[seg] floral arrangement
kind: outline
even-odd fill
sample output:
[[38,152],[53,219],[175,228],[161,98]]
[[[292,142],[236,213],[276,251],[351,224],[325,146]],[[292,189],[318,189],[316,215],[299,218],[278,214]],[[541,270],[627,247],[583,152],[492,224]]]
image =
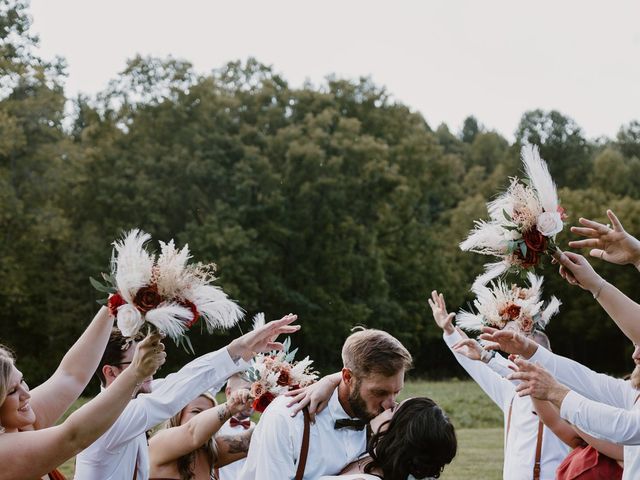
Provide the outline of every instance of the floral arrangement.
[[465,330],[478,331],[484,326],[500,329],[513,329],[526,335],[530,335],[536,330],[540,331],[544,330],[552,316],[558,313],[561,302],[553,295],[547,304],[541,299],[543,278],[529,272],[527,276],[529,283],[528,289],[514,285],[510,286],[503,282],[492,282],[490,287],[480,286],[474,290],[476,297],[473,303],[477,313],[462,311],[456,315],[456,324]]
[[117,326],[125,337],[134,337],[146,323],[169,336],[179,345],[183,343],[193,351],[186,332],[200,320],[210,334],[215,328],[230,328],[243,318],[243,311],[218,287],[210,284],[215,280],[215,264],[188,263],[191,256],[187,245],[177,250],[172,239],[169,243],[160,242],[160,253],[157,257],[146,249],[145,245],[152,237],[146,233],[135,229],[123,235],[121,241],[115,241],[111,261],[111,274],[102,274],[105,285],[90,277],[91,283],[97,290],[109,294],[109,298],[98,302],[107,305],[110,312],[117,320]]
[[474,287],[485,284],[508,271],[522,271],[534,269],[540,262],[543,254],[556,255],[558,251],[555,241],[556,235],[563,229],[566,216],[564,209],[560,206],[556,187],[549,173],[547,165],[540,156],[536,146],[526,145],[520,150],[526,176],[524,179],[512,178],[508,189],[487,205],[490,221],[475,221],[475,227],[460,245],[461,250],[499,257],[499,262],[485,264],[485,273],[479,276],[474,283]]
[[[252,360],[251,365],[245,373],[245,379],[251,383],[250,392],[254,399],[252,407],[256,412],[263,412],[270,403],[278,396],[288,391],[307,386],[315,382],[319,373],[311,370],[312,360],[307,357],[299,361],[294,361],[297,348],[290,352],[291,341],[288,336],[283,343],[284,347],[282,351],[273,351],[256,355]],[[254,319],[254,330],[264,324],[264,313],[258,313]]]

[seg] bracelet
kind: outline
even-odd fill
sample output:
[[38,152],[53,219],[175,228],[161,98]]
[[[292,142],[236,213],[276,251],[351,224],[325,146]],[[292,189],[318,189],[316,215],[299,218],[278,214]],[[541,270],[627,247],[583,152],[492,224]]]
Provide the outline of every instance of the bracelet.
[[490,350],[483,349],[483,350],[480,356],[480,360],[484,363],[489,363],[491,359],[493,359],[496,354],[496,350]]
[[595,293],[592,294],[594,299],[596,299],[597,300],[605,284],[607,283],[605,279],[602,279]]

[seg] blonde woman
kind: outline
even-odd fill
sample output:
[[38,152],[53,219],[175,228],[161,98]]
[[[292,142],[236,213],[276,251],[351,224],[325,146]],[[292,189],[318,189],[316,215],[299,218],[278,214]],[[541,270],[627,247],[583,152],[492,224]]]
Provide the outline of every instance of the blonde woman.
[[[116,420],[144,380],[153,374],[166,359],[160,335],[151,335],[139,344],[132,360],[131,368],[114,383],[115,388],[103,392],[71,415],[61,425],[51,426],[79,395],[83,390],[98,362],[104,343],[112,325],[103,308],[85,333],[64,358],[57,372],[44,384],[30,392],[21,373],[15,365],[15,358],[7,348],[0,347],[0,434],[0,479],[35,478],[64,479],[55,468],[88,446],[107,430]],[[95,357],[91,354],[90,349],[97,349]]]
[[226,403],[217,406],[214,397],[207,393],[200,395],[167,422],[167,427],[161,430],[149,440],[150,480],[209,480],[216,477],[212,474],[214,469],[245,457],[253,429],[238,435],[214,437],[228,419],[250,406],[249,390],[243,389],[234,392]]

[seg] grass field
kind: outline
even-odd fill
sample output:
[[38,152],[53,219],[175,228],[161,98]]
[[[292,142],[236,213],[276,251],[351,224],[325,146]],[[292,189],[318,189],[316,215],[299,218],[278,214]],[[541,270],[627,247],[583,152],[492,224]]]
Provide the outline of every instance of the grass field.
[[[498,480],[502,478],[503,449],[502,444],[502,414],[473,381],[453,381],[437,382],[420,381],[407,383],[401,397],[428,396],[437,402],[449,415],[455,425],[458,438],[458,454],[452,463],[446,468],[442,480],[480,479],[485,480]],[[63,465],[61,470],[70,480],[73,476],[73,459]],[[74,409],[85,403],[87,399],[81,399],[74,405]]]

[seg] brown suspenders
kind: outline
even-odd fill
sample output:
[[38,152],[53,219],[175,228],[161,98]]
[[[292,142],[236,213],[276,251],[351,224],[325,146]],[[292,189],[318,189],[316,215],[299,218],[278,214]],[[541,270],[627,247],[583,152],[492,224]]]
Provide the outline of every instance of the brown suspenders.
[[295,480],[302,480],[305,472],[306,465],[309,448],[310,426],[310,418],[308,408],[305,407],[303,410],[304,418],[304,424],[302,444],[298,461],[298,465],[296,473]]
[[[537,441],[536,446],[535,461],[533,471],[533,480],[540,480],[541,468],[541,454],[543,434],[543,424],[540,420],[538,423]],[[514,397],[511,401],[508,414],[506,435],[505,442],[509,439],[508,438],[510,427]]]

